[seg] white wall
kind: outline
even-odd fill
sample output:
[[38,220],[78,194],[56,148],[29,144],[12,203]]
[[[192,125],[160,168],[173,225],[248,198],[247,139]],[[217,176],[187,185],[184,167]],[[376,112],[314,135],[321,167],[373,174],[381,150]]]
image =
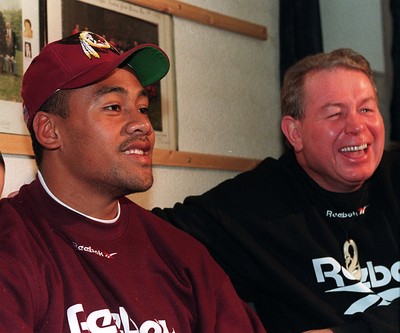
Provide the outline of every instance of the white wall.
[[381,1],[373,0],[320,0],[321,21],[322,29],[324,50],[327,51],[342,47],[349,47],[362,54],[369,60],[373,71],[380,73],[385,72],[384,40],[382,16],[382,5]]
[[[266,26],[268,30],[268,40],[264,41],[203,25],[180,18],[174,18],[175,59],[177,96],[177,121],[179,150],[185,151],[263,159],[267,155],[277,157],[281,151],[279,120],[279,45],[278,18],[279,4],[278,0],[185,0],[185,2],[204,8]],[[143,194],[132,195],[133,200],[148,208],[155,206],[167,207],[189,195],[201,193],[225,179],[234,176],[235,172],[155,166],[154,170],[155,182],[151,190]],[[7,172],[4,194],[11,192],[33,179],[35,172],[35,165],[32,159],[26,157],[5,155]]]

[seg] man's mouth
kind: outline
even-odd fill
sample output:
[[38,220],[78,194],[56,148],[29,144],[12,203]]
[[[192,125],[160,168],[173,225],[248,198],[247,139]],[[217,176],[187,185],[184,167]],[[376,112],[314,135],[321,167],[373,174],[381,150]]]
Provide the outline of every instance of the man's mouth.
[[143,150],[137,149],[130,149],[123,152],[126,155],[132,155],[130,154],[137,155],[143,155],[145,154]]
[[350,152],[356,152],[361,151],[367,149],[368,146],[367,143],[363,143],[363,144],[356,146],[349,146],[341,148],[340,151],[341,152],[345,153]]

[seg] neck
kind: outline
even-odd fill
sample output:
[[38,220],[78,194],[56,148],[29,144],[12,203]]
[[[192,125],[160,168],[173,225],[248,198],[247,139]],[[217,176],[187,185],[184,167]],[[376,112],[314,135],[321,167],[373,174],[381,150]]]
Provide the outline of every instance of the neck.
[[38,173],[39,179],[46,190],[56,201],[70,209],[86,217],[104,222],[115,219],[118,215],[119,211],[119,201],[97,193],[94,190],[86,189],[80,184],[74,187],[74,182],[70,180],[66,181],[60,177],[54,177],[53,173],[46,174],[42,169]]

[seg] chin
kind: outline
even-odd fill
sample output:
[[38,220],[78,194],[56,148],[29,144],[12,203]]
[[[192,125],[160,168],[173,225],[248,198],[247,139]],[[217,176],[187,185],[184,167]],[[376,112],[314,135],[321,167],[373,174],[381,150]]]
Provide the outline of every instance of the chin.
[[148,190],[152,187],[153,183],[153,177],[149,177],[152,179],[147,179],[142,181],[142,182],[135,184],[137,185],[136,192],[144,192]]
[[355,175],[354,177],[348,178],[347,177],[347,182],[355,187],[360,187],[372,176],[370,175]]

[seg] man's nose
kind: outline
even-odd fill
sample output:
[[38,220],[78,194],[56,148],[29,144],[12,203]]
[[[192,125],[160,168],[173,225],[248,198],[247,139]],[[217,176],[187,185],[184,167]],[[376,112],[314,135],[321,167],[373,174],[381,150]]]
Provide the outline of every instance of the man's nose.
[[362,114],[360,114],[360,111],[356,110],[352,110],[347,114],[346,119],[345,128],[345,132],[348,134],[356,134],[360,133],[364,126],[363,120],[362,118]]
[[126,129],[125,127],[126,132],[130,135],[137,133],[138,134],[148,135],[153,129],[149,119],[146,115],[142,114],[139,114],[131,119],[126,125]]

